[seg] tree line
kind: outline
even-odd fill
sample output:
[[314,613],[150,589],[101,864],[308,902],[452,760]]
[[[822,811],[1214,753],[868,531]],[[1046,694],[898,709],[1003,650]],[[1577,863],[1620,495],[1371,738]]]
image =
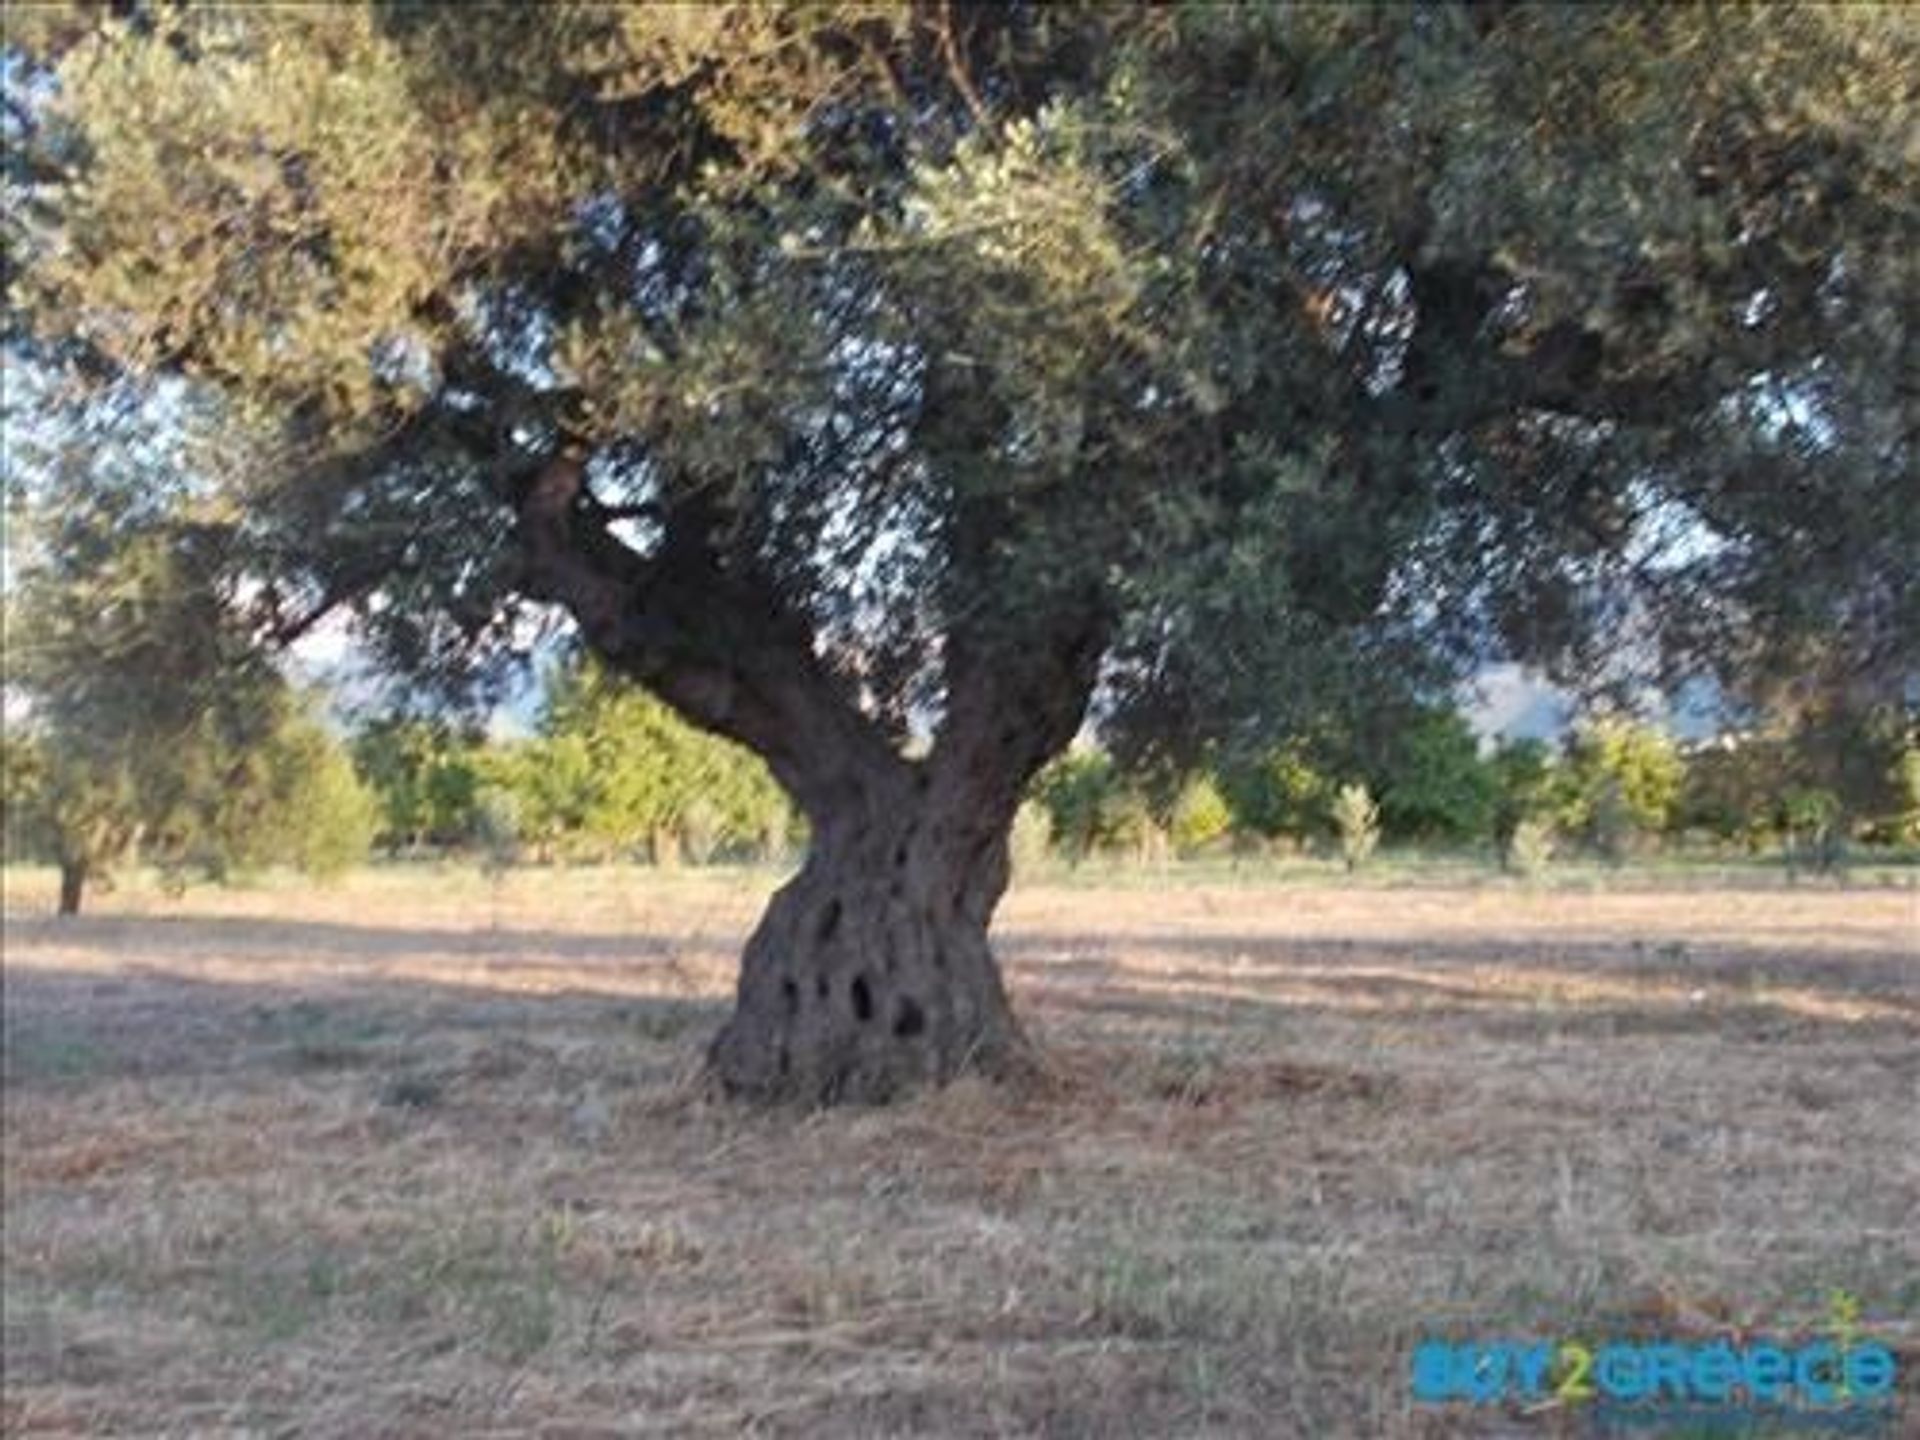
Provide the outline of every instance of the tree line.
[[59,710],[28,715],[7,737],[3,754],[5,858],[59,866],[62,913],[77,913],[88,883],[110,883],[113,871],[136,863],[156,867],[171,885],[241,876],[277,865],[329,879],[374,856],[474,853],[494,865],[645,858],[657,864],[785,857],[798,839],[793,809],[763,764],[746,751],[690,727],[651,697],[589,663],[561,668],[551,678],[534,733],[500,738],[458,718],[393,711],[369,715],[347,729],[324,722],[322,696],[300,693],[278,676],[257,680],[243,699],[244,726],[210,715],[183,729],[163,706],[140,705],[132,691],[114,712],[91,709],[83,726]]
[[[689,726],[657,700],[588,659],[555,669],[531,734],[502,736],[448,716],[379,712],[344,730],[322,721],[320,700],[277,680],[255,683],[247,733],[204,722],[187,736],[157,734],[154,708],[122,711],[117,734],[97,722],[80,731],[29,723],[4,748],[6,856],[60,866],[63,911],[78,910],[84,885],[138,860],[175,882],[222,880],[278,865],[327,879],[373,857],[466,854],[495,866],[641,860],[657,865],[787,861],[806,846],[805,824],[763,763],[745,749]],[[1131,770],[1095,743],[1071,749],[1037,776],[1014,829],[1015,865],[1324,852],[1363,864],[1377,844],[1483,850],[1513,872],[1531,874],[1559,854],[1623,861],[1681,842],[1831,868],[1850,846],[1920,842],[1920,738],[1909,716],[1828,710],[1684,745],[1660,727],[1620,717],[1583,721],[1559,739],[1505,738],[1484,745],[1458,710],[1432,705],[1408,712],[1382,733],[1314,733],[1166,778]]]
[[1685,744],[1660,727],[1623,717],[1593,718],[1572,726],[1559,740],[1503,738],[1484,746],[1458,710],[1433,706],[1415,709],[1382,734],[1316,732],[1160,782],[1131,773],[1103,748],[1085,746],[1058,759],[1039,776],[1016,840],[1030,859],[1048,851],[1074,863],[1098,855],[1150,859],[1212,853],[1327,851],[1359,863],[1377,843],[1488,849],[1510,870],[1534,871],[1555,853],[1588,855],[1619,862],[1677,843],[1701,844],[1831,868],[1850,844],[1891,845],[1920,840],[1920,745],[1911,716],[1887,708],[1858,714],[1826,709]]
[[796,837],[794,811],[763,763],[739,747],[692,728],[653,698],[590,662],[562,669],[552,678],[534,734],[503,739],[448,719],[390,713],[359,727],[349,742],[354,764],[376,799],[376,844],[390,856],[432,849],[484,850],[494,861],[544,863],[645,858],[659,865],[784,857]]

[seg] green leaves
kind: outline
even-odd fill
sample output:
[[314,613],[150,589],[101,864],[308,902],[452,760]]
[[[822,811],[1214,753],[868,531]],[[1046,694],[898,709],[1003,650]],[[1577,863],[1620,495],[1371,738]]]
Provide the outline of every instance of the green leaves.
[[1622,661],[1755,673],[1852,657],[1891,672],[1918,631],[1907,390],[1920,30],[1897,8],[1293,7],[598,6],[171,8],[152,24],[36,20],[25,32],[58,81],[36,105],[69,141],[20,183],[52,221],[21,245],[20,297],[42,347],[144,380],[182,374],[239,445],[207,469],[208,511],[249,546],[247,583],[352,606],[385,661],[446,676],[464,654],[524,651],[511,509],[528,472],[565,447],[593,460],[568,535],[625,583],[673,552],[683,575],[715,576],[716,634],[760,633],[770,611],[896,741],[937,718],[954,636],[1016,655],[1067,602],[1113,620],[1101,719],[1115,738],[1263,741],[1344,708],[1381,679],[1426,696],[1497,644],[1591,683]]
[[629,853],[668,832],[699,853],[723,846],[757,852],[775,845],[789,825],[789,805],[762,763],[738,747],[695,730],[643,692],[589,663],[574,665],[553,676],[540,735],[493,750],[479,762],[490,783],[513,796],[521,839],[548,853],[584,852],[611,855]]
[[1559,822],[1564,831],[1588,836],[1604,848],[1617,848],[1616,832],[1630,831],[1654,835],[1666,827],[1685,777],[1685,765],[1672,739],[1664,732],[1623,719],[1598,720],[1578,730],[1570,740],[1559,780],[1562,795]]
[[422,102],[402,53],[382,35],[368,6],[291,11],[196,11],[181,40],[109,24],[61,56],[57,110],[80,134],[87,162],[61,201],[72,243],[34,273],[46,306],[66,311],[72,329],[137,371],[178,365],[203,371],[274,407],[318,404],[337,425],[351,425],[384,405],[406,409],[420,400],[378,382],[373,351],[381,340],[427,333],[427,305],[478,253],[512,236],[521,218],[551,204],[552,154],[540,151],[541,120],[510,132],[507,118],[480,110],[448,130]]

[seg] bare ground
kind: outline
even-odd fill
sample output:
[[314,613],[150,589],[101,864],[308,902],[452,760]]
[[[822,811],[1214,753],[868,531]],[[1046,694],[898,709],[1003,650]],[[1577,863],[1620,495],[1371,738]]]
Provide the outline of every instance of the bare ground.
[[775,1116],[711,1102],[695,1081],[702,1044],[723,1013],[735,953],[768,882],[716,875],[381,872],[341,888],[103,896],[99,917],[53,923],[34,881],[12,882],[5,929],[5,1432],[10,1435],[1586,1435],[1582,1412],[1441,1411],[1412,1403],[1408,1352],[1421,1335],[1699,1336],[1813,1328],[1834,1287],[1859,1296],[1868,1330],[1902,1353],[1903,1422],[1920,1426],[1920,893],[1888,889],[1574,893],[1497,888],[1037,888],[1014,895],[998,929],[1019,1007],[1049,1059],[1051,1081],[1013,1094],[967,1085],[887,1111]]

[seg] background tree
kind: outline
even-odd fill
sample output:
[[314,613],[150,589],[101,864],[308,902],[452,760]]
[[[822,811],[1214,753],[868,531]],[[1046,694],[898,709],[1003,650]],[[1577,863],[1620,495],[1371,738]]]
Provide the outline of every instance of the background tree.
[[1378,794],[1382,830],[1393,839],[1463,843],[1484,839],[1491,831],[1496,800],[1496,777],[1480,757],[1478,740],[1464,716],[1449,706],[1418,707],[1396,730],[1383,762],[1372,769],[1371,784]]
[[1256,731],[1306,724],[1344,691],[1386,687],[1423,698],[1493,648],[1599,688],[1626,669],[1821,667],[1882,690],[1910,669],[1920,622],[1904,316],[1912,298],[1914,23],[1900,9],[1624,7],[440,7],[402,4],[286,10],[137,5],[26,15],[19,134],[6,244],[25,346],[82,374],[191,377],[234,436],[208,471],[259,623],[278,634],[344,606],[381,659],[451,684],[532,647],[531,604],[558,606],[602,660],[696,723],[758,752],[810,822],[810,855],[747,946],[736,1011],[711,1054],[726,1085],[761,1097],[873,1099],[1024,1056],[985,934],[1008,873],[1008,832],[1029,779],[1080,730],[1092,700],[1122,756],[1179,771],[1212,731],[1257,750]]
[[124,765],[115,765],[97,749],[89,754],[22,736],[8,741],[8,859],[45,858],[59,870],[58,914],[79,914],[89,880],[100,877],[131,852],[141,829],[141,803],[134,780]]
[[1586,723],[1570,733],[1556,779],[1559,794],[1557,824],[1564,833],[1581,837],[1611,858],[1622,858],[1628,849],[1662,833],[1671,818],[1684,781],[1685,764],[1673,739],[1657,728],[1620,718],[1607,718]]
[[1047,812],[1051,841],[1075,865],[1089,857],[1094,851],[1112,843],[1121,784],[1111,756],[1097,749],[1079,748],[1059,757],[1035,778],[1034,787],[1037,803]]
[[459,844],[474,835],[481,775],[479,755],[481,737],[444,718],[394,713],[368,719],[356,732],[350,746],[357,773],[377,798],[379,842],[392,853],[426,844]]
[[1272,840],[1283,836],[1302,841],[1327,833],[1331,827],[1330,810],[1336,786],[1311,758],[1312,748],[1306,740],[1298,738],[1248,758],[1229,759],[1221,770],[1221,784],[1237,829]]
[[1836,830],[1891,831],[1898,828],[1901,815],[1911,803],[1903,787],[1908,761],[1920,729],[1920,713],[1895,705],[1856,707],[1830,698],[1824,703],[1798,706],[1791,713],[1781,789],[1819,790],[1832,798],[1834,811],[1829,821]]
[[523,808],[543,787],[570,798],[563,828],[602,853],[624,853],[646,844],[658,861],[669,863],[685,848],[704,861],[717,846],[758,852],[789,827],[788,803],[764,765],[748,751],[688,725],[656,699],[590,660],[558,670],[550,685],[538,743],[522,749]]
[[253,633],[236,621],[228,596],[220,526],[207,524],[136,398],[124,390],[106,397],[86,422],[47,439],[23,433],[22,448],[39,446],[37,484],[8,471],[9,556],[18,575],[7,594],[7,689],[21,710],[34,781],[21,800],[23,828],[61,869],[59,911],[78,913],[87,882],[140,847],[160,863],[180,863],[238,841],[242,827],[222,824],[219,810],[254,781],[262,754],[285,722],[292,696]]
[[361,783],[346,749],[306,707],[289,697],[274,728],[249,752],[205,755],[205,822],[175,846],[178,862],[191,862],[217,876],[284,863],[313,878],[332,879],[366,860],[374,843],[378,819],[377,798]]
[[1908,843],[1920,842],[1920,739],[1914,739],[1903,746],[1894,764],[1892,782],[1895,802],[1898,807],[1897,818],[1893,831],[1897,838]]
[[[1492,836],[1505,864],[1511,859],[1515,838],[1522,826],[1531,822],[1548,829],[1554,798],[1553,754],[1546,741],[1533,737],[1503,738],[1495,744],[1487,760],[1493,791],[1491,815]],[[1541,843],[1541,836],[1530,833],[1528,845],[1537,851]]]
[[[588,824],[600,787],[585,737],[575,734],[545,734],[501,743],[488,750],[475,752],[477,810],[485,812],[488,794],[505,798],[513,820],[514,835],[539,863],[551,863],[598,847],[603,856],[609,843],[604,818],[590,840]],[[506,812],[499,812],[481,821],[483,827],[493,827]]]
[[[1126,855],[1137,863],[1164,858],[1172,827],[1184,823],[1202,837],[1221,817],[1211,815],[1200,779],[1169,786],[1170,796],[1157,807],[1147,785],[1126,774],[1107,750],[1086,745],[1061,756],[1037,776],[1032,787],[1037,801],[1047,813],[1052,840],[1075,865],[1099,852]],[[1196,806],[1191,814],[1182,815],[1183,801]]]

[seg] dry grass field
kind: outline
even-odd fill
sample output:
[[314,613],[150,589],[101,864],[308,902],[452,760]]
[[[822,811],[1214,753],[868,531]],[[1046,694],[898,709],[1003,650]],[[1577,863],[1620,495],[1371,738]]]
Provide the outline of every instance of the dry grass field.
[[1699,1336],[1813,1328],[1836,1286],[1860,1297],[1868,1329],[1901,1352],[1905,1424],[1920,1423],[1920,891],[1888,888],[1604,889],[1055,885],[1016,892],[997,928],[1019,1007],[1047,1056],[1050,1080],[1009,1095],[967,1085],[887,1111],[774,1116],[713,1102],[694,1079],[767,877],[521,871],[501,882],[425,868],[368,872],[338,890],[117,891],[79,922],[52,922],[43,876],[12,877],[5,934],[5,1431],[8,1435],[593,1436],[634,1435],[1458,1436],[1589,1433],[1578,1411],[1444,1411],[1413,1404],[1407,1357],[1421,1335]]

